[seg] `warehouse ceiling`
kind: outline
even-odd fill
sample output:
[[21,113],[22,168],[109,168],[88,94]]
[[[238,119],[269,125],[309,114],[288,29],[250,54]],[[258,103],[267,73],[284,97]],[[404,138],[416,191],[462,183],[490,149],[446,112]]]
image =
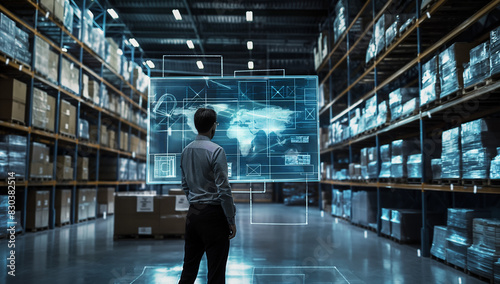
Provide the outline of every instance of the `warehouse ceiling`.
[[[197,75],[203,74],[212,75],[220,74],[220,57],[200,58],[204,63],[204,70],[197,69],[195,56],[210,55],[223,55],[224,75],[233,75],[234,70],[248,70],[248,61],[254,61],[254,69],[285,69],[287,74],[305,75],[314,74],[313,57],[312,51],[319,33],[319,25],[325,21],[331,0],[276,0],[272,1],[266,0],[173,0],[169,1],[159,0],[109,0],[109,4],[114,8],[144,51],[144,59],[153,59],[156,67],[152,76],[160,75],[165,64],[165,74],[172,75],[188,74]],[[178,9],[183,20],[175,20],[172,9]],[[253,21],[246,21],[246,11],[253,11]],[[190,49],[187,45],[187,40],[192,40],[196,48]],[[247,41],[253,41],[253,50],[248,50]],[[164,55],[168,55],[164,65],[162,59]],[[180,55],[190,55],[190,57],[176,57]]]

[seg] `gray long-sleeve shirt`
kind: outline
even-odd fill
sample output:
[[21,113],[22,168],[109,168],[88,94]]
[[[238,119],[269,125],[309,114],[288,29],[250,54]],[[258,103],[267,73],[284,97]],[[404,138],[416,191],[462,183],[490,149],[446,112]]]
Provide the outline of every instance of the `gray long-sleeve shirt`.
[[196,140],[192,142],[184,148],[181,157],[182,187],[185,192],[190,204],[202,204],[221,205],[226,216],[229,224],[235,224],[234,218],[236,209],[235,208],[230,185],[228,179],[228,168],[226,156],[224,149],[220,146],[210,141],[209,137],[202,135],[197,135]]

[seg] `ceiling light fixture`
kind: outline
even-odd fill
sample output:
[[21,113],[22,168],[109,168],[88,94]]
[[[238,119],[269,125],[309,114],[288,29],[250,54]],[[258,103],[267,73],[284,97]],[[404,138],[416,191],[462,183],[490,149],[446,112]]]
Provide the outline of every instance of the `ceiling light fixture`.
[[204,66],[202,61],[197,61],[196,63],[198,68],[200,69],[204,69]]
[[172,12],[176,20],[182,20],[182,17],[179,10],[177,9],[173,9]]
[[189,49],[194,49],[195,48],[194,44],[192,40],[187,40],[187,42],[186,42]]
[[129,41],[132,45],[133,46],[137,48],[138,46],[139,48],[139,44],[135,38],[130,38]]
[[147,60],[146,63],[149,68],[154,69],[155,68],[155,64],[150,60]]
[[254,62],[252,61],[248,61],[248,69],[254,69]]
[[251,11],[246,11],[246,19],[248,22],[252,22],[253,20],[253,12]]
[[107,9],[108,14],[114,19],[118,19],[119,17],[117,13],[114,9],[110,8],[111,9]]
[[249,40],[248,42],[247,40],[247,49],[249,50],[253,50],[253,41]]

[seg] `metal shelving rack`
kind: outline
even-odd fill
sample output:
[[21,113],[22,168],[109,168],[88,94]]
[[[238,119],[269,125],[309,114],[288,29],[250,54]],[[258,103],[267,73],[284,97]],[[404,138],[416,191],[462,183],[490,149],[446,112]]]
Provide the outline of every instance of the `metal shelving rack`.
[[[397,10],[398,1],[389,0],[385,1],[366,0],[356,11],[352,1],[345,1],[347,13],[347,29],[339,38],[337,42],[330,41],[329,52],[317,70],[321,84],[327,83],[329,87],[328,98],[325,94],[326,103],[320,110],[320,126],[325,127],[338,120],[347,117],[368,98],[386,93],[398,88],[393,86],[403,74],[417,70],[418,79],[403,83],[398,87],[417,86],[421,89],[422,64],[426,62],[435,54],[451,44],[469,28],[500,5],[500,1],[461,1],[435,0],[421,13],[421,0],[414,1],[415,6],[412,10],[416,18],[409,27],[376,57],[355,72],[351,66],[357,56],[363,56],[377,20],[385,13]],[[326,180],[321,181],[322,190],[329,190],[334,186],[340,186],[346,189],[368,188],[377,190],[377,232],[380,237],[381,189],[399,189],[420,191],[421,195],[423,224],[427,224],[427,202],[428,194],[434,191],[443,192],[500,194],[500,188],[489,186],[456,186],[431,184],[431,177],[426,176],[425,167],[430,158],[424,148],[431,130],[446,127],[443,119],[452,114],[462,115],[459,120],[468,121],[486,116],[500,111],[500,81],[465,93],[456,99],[440,103],[430,108],[421,108],[418,113],[376,129],[375,131],[366,131],[342,142],[321,150],[321,160],[334,162],[334,156],[341,152],[348,157],[349,163],[354,163],[353,153],[365,147],[378,147],[393,140],[414,137],[420,141],[422,157],[422,178],[419,184],[391,183],[383,182],[379,179],[369,182]],[[422,229],[421,251],[423,256],[430,256],[429,227],[424,225]],[[468,113],[465,117],[461,111],[466,103],[475,102],[479,111]],[[333,39],[332,12],[321,30],[328,30],[329,39]],[[473,43],[479,44],[489,38],[489,33],[473,39]],[[360,18],[371,19],[363,28],[359,28]],[[359,92],[363,84],[371,84],[367,91]],[[339,85],[339,77],[347,82],[345,86]],[[380,172],[380,155],[378,155],[378,172]],[[339,71],[346,70],[347,75]],[[332,6],[338,2],[334,0]]]
[[[29,32],[31,41],[32,61],[34,63],[35,49],[34,40],[35,36],[46,42],[59,56],[58,84],[54,84],[25,65],[0,54],[1,73],[27,83],[28,91],[26,126],[8,122],[0,121],[0,127],[4,132],[27,135],[27,147],[25,180],[16,182],[16,189],[24,188],[24,195],[18,198],[23,205],[22,214],[23,227],[25,229],[28,191],[42,187],[50,190],[49,219],[49,228],[55,228],[55,199],[56,187],[72,188],[72,195],[71,224],[75,223],[75,211],[76,191],[79,186],[94,188],[101,186],[115,187],[115,190],[129,190],[131,186],[145,186],[145,181],[117,181],[103,181],[99,181],[99,170],[101,154],[130,158],[142,162],[146,161],[146,155],[137,155],[133,152],[120,150],[119,139],[117,144],[118,150],[100,145],[101,134],[99,130],[97,134],[97,144],[79,139],[77,130],[75,139],[58,133],[60,109],[60,100],[65,99],[76,105],[76,127],[78,125],[84,109],[97,114],[98,128],[100,129],[104,117],[117,126],[116,138],[120,138],[120,132],[125,131],[129,134],[127,144],[130,145],[131,133],[145,140],[147,135],[147,130],[111,112],[84,99],[80,93],[72,93],[61,86],[62,57],[68,60],[79,70],[80,80],[79,84],[81,93],[82,79],[82,74],[87,74],[100,83],[100,99],[102,99],[102,92],[104,85],[112,92],[123,98],[127,103],[129,110],[136,109],[141,111],[143,115],[147,115],[147,96],[139,91],[133,85],[133,72],[128,81],[69,31],[34,0],[24,0],[7,2],[0,5],[0,11],[15,21],[17,26]],[[95,163],[89,164],[89,169],[95,169],[96,177],[94,181],[77,181],[76,170],[71,181],[55,181],[58,150],[64,151],[63,146],[69,146],[72,150],[73,168],[76,169],[79,149],[94,151],[91,155],[95,157]],[[55,133],[37,129],[31,126],[32,116],[33,91],[35,87],[47,90],[56,95],[55,128]],[[50,144],[53,149],[53,159],[54,165],[52,180],[38,181],[29,180],[30,146],[33,139]],[[106,34],[106,6],[96,1],[81,0],[76,2],[81,11],[92,9],[101,23],[96,23]],[[130,56],[129,60],[134,61],[135,50],[133,46],[125,45],[123,35],[121,47],[125,54]],[[0,186],[6,188],[8,183],[1,181]],[[82,16],[80,24],[84,25]],[[150,71],[146,65],[148,76]]]

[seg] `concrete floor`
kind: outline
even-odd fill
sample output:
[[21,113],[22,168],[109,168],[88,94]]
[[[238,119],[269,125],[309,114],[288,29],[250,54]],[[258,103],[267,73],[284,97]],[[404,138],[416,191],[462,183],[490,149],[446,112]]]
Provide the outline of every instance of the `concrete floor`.
[[[454,283],[461,284],[484,283],[463,273],[431,259],[418,257],[416,247],[398,244],[345,222],[320,213],[317,208],[310,208],[309,212],[300,207],[289,207],[279,204],[255,204],[252,208],[247,204],[237,204],[238,212],[237,217],[238,235],[232,242],[227,270],[227,283],[375,283]],[[88,283],[135,283],[176,283],[181,272],[183,255],[183,239],[156,240],[152,239],[131,239],[113,240],[113,217],[104,219],[18,236],[16,242],[16,277],[7,276],[6,261],[8,250],[6,240],[0,240],[3,267],[0,271],[1,283],[69,283],[73,284]],[[206,283],[206,259],[201,262],[198,283]],[[288,225],[306,223],[308,225]]]

